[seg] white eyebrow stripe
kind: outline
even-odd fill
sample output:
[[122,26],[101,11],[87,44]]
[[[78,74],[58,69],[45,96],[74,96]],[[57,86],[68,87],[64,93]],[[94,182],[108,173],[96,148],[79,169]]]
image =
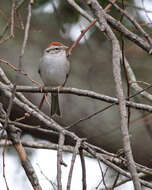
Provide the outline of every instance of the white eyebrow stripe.
[[63,46],[53,46],[46,49],[46,51],[48,51],[52,50],[56,48],[61,49],[65,47]]

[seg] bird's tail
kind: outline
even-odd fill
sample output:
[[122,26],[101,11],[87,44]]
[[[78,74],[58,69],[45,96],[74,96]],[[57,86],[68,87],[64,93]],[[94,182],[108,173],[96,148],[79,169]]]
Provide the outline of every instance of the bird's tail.
[[55,115],[55,114],[59,116],[61,116],[60,107],[59,106],[59,102],[58,93],[52,93],[51,96],[51,116]]

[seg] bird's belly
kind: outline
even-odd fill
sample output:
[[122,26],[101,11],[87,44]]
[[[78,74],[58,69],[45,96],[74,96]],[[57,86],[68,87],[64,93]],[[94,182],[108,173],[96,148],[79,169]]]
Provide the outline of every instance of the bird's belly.
[[56,68],[52,67],[49,67],[48,65],[47,69],[42,69],[41,72],[41,76],[43,81],[46,86],[49,86],[56,87],[63,84],[66,78],[66,71],[65,73],[64,68],[61,68],[63,67],[59,65],[57,66],[56,64]]

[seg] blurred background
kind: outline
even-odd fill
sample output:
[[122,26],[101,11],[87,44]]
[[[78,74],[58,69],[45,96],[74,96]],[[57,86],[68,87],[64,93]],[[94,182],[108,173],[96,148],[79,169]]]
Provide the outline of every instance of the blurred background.
[[[59,41],[70,47],[80,34],[83,29],[89,24],[87,20],[80,15],[76,10],[69,5],[67,1],[55,0],[37,0],[34,4],[32,12],[32,19],[28,43],[25,50],[25,54],[23,58],[23,70],[31,76],[35,80],[42,84],[38,71],[38,67],[43,51],[51,41]],[[111,55],[111,44],[104,35],[94,26],[86,34],[74,50],[69,58],[71,63],[71,72],[65,87],[72,87],[91,90],[103,94],[116,97],[115,88],[112,70]],[[117,105],[97,115],[86,121],[80,123],[70,129],[81,137],[87,138],[88,142],[115,153],[122,147],[122,141],[120,129],[120,124],[119,111]],[[152,140],[152,115],[145,120],[143,116],[147,114],[142,111],[131,109],[130,133],[131,137],[131,142],[135,159],[138,163],[145,164],[150,167],[152,164],[151,156],[152,156],[151,148]],[[53,118],[64,126],[67,126],[76,121],[105,107],[110,104],[89,98],[66,94],[66,95],[61,94],[60,99],[62,118]],[[16,16],[16,26],[14,31],[15,37],[7,41],[0,45],[0,58],[1,58],[16,66],[17,66],[23,40],[24,32],[23,28],[25,27],[27,12],[27,5],[28,1],[25,1],[18,11],[20,12]],[[152,70],[151,61],[151,56],[131,42],[125,38],[125,54],[136,76],[138,81],[143,81],[151,84],[151,74]],[[126,9],[140,24],[147,23],[143,28],[150,34],[151,30],[152,9],[150,5],[151,1],[144,1],[144,6],[149,12],[145,13],[142,0],[129,0],[124,2]],[[0,11],[0,38],[2,33],[7,21],[10,17],[11,5],[11,1],[7,0],[0,0],[0,9],[7,17],[6,19]],[[16,73],[7,65],[1,62],[0,65],[4,70],[10,80],[13,82]],[[25,95],[34,104],[38,106],[43,94],[34,94],[30,93]],[[19,107],[14,107],[11,116],[12,120],[22,116],[24,112]],[[25,76],[21,76],[18,85],[35,85]],[[112,7],[108,13],[119,20],[121,15]],[[28,118],[21,122],[37,125],[40,123],[34,118]],[[25,139],[35,139],[35,137],[42,139],[42,137],[34,133],[30,137],[27,131],[27,135],[23,134]],[[125,18],[123,22],[126,27],[133,31],[137,31]],[[45,101],[42,110],[49,116],[50,108]],[[133,101],[152,104],[139,96],[138,96]],[[8,100],[1,96],[1,101],[7,109]],[[125,75],[122,68],[122,73],[125,91],[127,91]],[[79,0],[78,2],[85,10],[87,8],[83,1]],[[100,1],[102,6],[106,7],[108,1]],[[118,39],[121,39],[120,34],[115,31]],[[5,36],[9,35],[10,30],[9,28]],[[29,150],[32,157],[34,151]],[[57,139],[51,139],[50,141],[54,141]],[[135,92],[131,90],[132,95]],[[118,4],[122,2],[118,0]]]

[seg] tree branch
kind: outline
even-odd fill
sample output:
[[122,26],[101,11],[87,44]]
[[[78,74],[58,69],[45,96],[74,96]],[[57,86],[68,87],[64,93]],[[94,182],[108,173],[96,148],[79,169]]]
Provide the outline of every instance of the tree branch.
[[[38,87],[32,86],[17,86],[17,87],[16,91],[18,92],[35,93],[40,93],[55,92],[59,92],[59,93],[76,95],[80,96],[89,97],[93,99],[104,101],[109,103],[113,103],[118,104],[118,99],[116,98],[105,95],[98,93],[95,92],[90,90],[86,90],[74,88],[63,87],[58,90],[58,88],[56,88],[46,87],[42,89]],[[152,106],[144,104],[137,103],[130,101],[126,101],[126,106],[129,106],[133,108],[138,109],[144,110],[150,112],[152,112]],[[8,90],[8,86],[3,85],[5,84],[0,83],[0,89],[6,88],[6,90]],[[138,91],[138,94],[143,93],[143,90],[145,89],[141,89],[141,91]],[[135,94],[128,98],[134,97],[137,94]],[[151,85],[150,87],[152,87]]]
[[112,54],[113,72],[116,88],[117,95],[119,103],[120,114],[121,122],[121,130],[123,143],[123,147],[129,164],[128,163],[128,167],[130,171],[132,177],[135,190],[141,190],[141,186],[136,169],[132,153],[132,149],[131,148],[127,122],[127,113],[125,99],[122,85],[121,72],[120,67],[121,53],[118,40],[117,39],[111,29],[107,23],[104,11],[97,1],[95,0],[86,0],[86,2],[91,8],[93,12],[97,18],[99,22],[100,27],[102,28],[107,35],[111,41],[112,45]]

